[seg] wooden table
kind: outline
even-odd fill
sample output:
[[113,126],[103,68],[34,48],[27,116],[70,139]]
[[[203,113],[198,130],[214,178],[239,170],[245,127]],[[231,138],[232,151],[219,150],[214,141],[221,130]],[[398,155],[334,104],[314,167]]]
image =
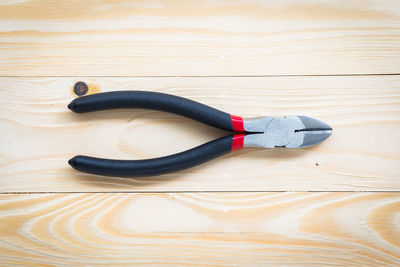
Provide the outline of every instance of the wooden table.
[[[0,2],[0,265],[126,265],[150,263],[156,265],[291,265],[400,266],[400,1],[395,1],[214,1],[105,1],[83,0],[77,1],[13,1]],[[82,80],[89,86],[88,94],[117,90],[147,90],[175,94],[245,117],[268,115],[300,114],[316,117],[332,125],[335,134],[315,148],[291,150],[278,149],[268,150],[246,149],[185,171],[154,177],[125,179],[87,175],[73,170],[66,161],[76,153],[102,157],[135,159],[156,157],[182,151],[226,133],[179,116],[148,110],[120,110],[77,115],[67,110],[67,104],[75,97],[73,85]]]

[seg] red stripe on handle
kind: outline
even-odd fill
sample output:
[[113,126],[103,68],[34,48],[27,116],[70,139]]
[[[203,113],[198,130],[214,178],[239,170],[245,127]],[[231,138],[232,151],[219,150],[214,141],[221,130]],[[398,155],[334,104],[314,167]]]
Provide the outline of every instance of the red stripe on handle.
[[244,126],[242,117],[238,116],[230,115],[231,117],[233,131],[238,132],[244,132]]
[[233,136],[232,145],[232,151],[234,150],[238,150],[243,148],[244,140],[244,134],[236,134]]

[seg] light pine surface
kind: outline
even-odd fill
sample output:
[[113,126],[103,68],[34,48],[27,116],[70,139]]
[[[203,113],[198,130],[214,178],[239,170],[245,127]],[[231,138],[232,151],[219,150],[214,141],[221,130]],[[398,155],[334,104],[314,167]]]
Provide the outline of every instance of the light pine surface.
[[113,75],[122,76],[139,75],[143,76],[178,75],[282,75],[392,73],[399,73],[400,55],[400,1],[395,0],[341,1],[300,0],[282,1],[231,0],[178,1],[80,0],[76,1],[32,0],[0,1],[0,75],[81,75],[96,76]]
[[[91,78],[85,77],[55,78],[24,78],[6,77],[0,78],[0,123],[3,137],[0,141],[1,150],[0,185],[4,192],[61,192],[148,191],[293,191],[399,191],[400,184],[400,76],[372,76],[336,77],[239,77],[121,78]],[[230,113],[250,117],[266,115],[275,116],[304,114],[321,119],[333,127],[333,136],[314,148],[289,150],[281,149],[246,149],[228,154],[197,167],[178,172],[155,177],[123,178],[108,178],[80,173],[72,169],[67,163],[68,159],[78,154],[121,159],[141,159],[168,155],[188,149],[228,133],[179,116],[158,111],[131,109],[95,112],[90,114],[74,114],[66,106],[74,97],[71,88],[77,80],[88,83],[90,92],[102,92],[116,90],[148,90],[174,94],[202,102]]]
[[[197,266],[400,266],[400,1],[220,1],[94,1],[0,0],[0,266],[63,266],[174,265]],[[89,94],[118,90],[147,90],[174,94],[192,99],[233,114],[248,117],[262,116],[307,115],[321,119],[333,127],[334,135],[320,145],[312,148],[293,150],[265,150],[249,149],[233,153],[191,169],[161,176],[126,179],[95,176],[80,173],[68,167],[67,160],[77,154],[126,159],[150,158],[179,152],[226,134],[222,131],[176,115],[146,110],[118,110],[76,115],[65,107],[75,96],[72,87],[77,80],[89,84]]]
[[81,264],[106,265],[158,264],[203,265],[215,266],[224,265],[291,265],[318,266],[324,265],[341,266],[398,266],[400,262],[400,237],[399,233],[400,193],[310,193],[283,192],[279,193],[166,193],[138,194],[130,193],[36,194],[4,195],[0,197],[0,228],[2,252],[0,258],[4,264],[26,264],[33,265],[56,264],[68,266]]

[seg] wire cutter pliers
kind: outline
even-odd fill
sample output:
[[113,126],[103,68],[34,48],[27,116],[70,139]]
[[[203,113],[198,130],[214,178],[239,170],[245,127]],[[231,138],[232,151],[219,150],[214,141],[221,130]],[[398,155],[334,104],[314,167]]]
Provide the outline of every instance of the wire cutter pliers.
[[234,134],[217,139],[183,152],[159,158],[140,160],[118,160],[98,158],[78,155],[69,160],[69,164],[77,170],[88,173],[100,175],[126,177],[157,175],[191,167],[205,162],[229,152],[247,147],[275,148],[273,147],[299,148],[313,146],[327,139],[332,133],[332,129],[328,124],[313,118],[305,116],[265,117],[260,118],[244,119],[188,99],[172,95],[162,93],[142,91],[116,91],[90,95],[77,98],[68,105],[69,109],[77,113],[82,113],[102,110],[122,108],[141,108],[165,111],[184,116],[218,128],[233,131]]

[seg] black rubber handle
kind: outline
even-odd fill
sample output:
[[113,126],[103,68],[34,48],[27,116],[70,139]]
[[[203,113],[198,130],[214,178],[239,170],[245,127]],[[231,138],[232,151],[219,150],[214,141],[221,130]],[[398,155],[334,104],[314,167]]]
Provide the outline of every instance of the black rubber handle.
[[186,151],[168,156],[144,160],[114,160],[91,157],[83,156],[75,156],[74,158],[70,159],[68,163],[77,170],[88,173],[106,176],[131,177],[157,175],[180,170],[192,167],[210,160],[227,153],[231,151],[232,147],[233,136],[227,136],[212,141]]
[[115,91],[113,92],[109,92],[90,95],[77,98],[68,105],[68,108],[77,113],[82,113],[108,109],[127,108],[141,108],[159,110],[184,116],[204,123],[215,127],[231,131],[233,130],[231,116],[229,114],[208,106],[182,97],[162,93],[143,91]]

